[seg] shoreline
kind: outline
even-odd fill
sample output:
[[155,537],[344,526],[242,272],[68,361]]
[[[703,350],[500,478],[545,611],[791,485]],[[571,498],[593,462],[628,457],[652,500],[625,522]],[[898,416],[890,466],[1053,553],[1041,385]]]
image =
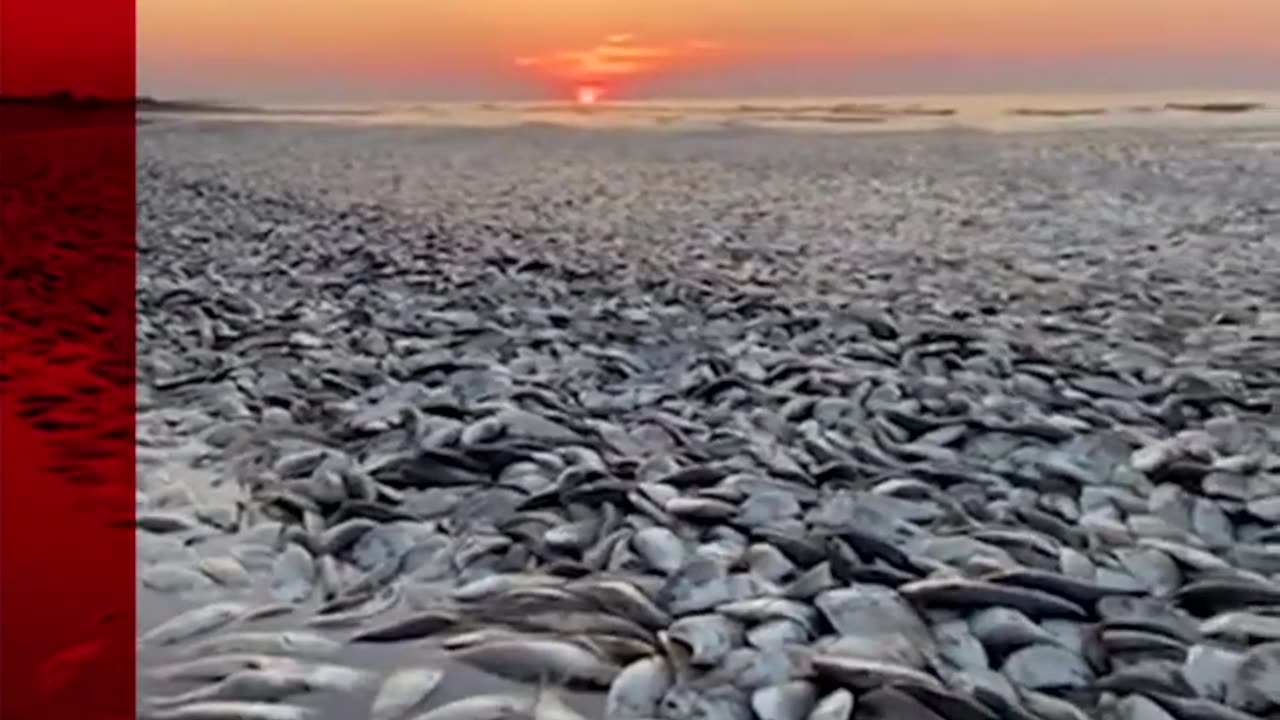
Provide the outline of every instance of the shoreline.
[[1018,105],[1012,96],[1005,99],[1008,107],[966,108],[932,106],[927,98],[902,97],[896,104],[879,100],[835,99],[819,105],[809,101],[696,101],[684,106],[672,101],[624,103],[587,108],[571,104],[494,102],[375,105],[364,107],[281,106],[277,107],[193,100],[159,100],[147,97],[125,100],[67,97],[0,97],[0,108],[7,126],[22,131],[123,123],[123,111],[132,107],[135,124],[142,128],[165,122],[301,123],[385,127],[420,127],[454,131],[470,128],[517,132],[540,128],[572,130],[652,132],[657,134],[754,132],[826,135],[867,135],[886,138],[924,133],[1030,135],[1084,132],[1264,132],[1280,130],[1280,103],[1248,98],[1246,92],[1235,100],[1168,100],[1152,105],[1080,106]]
[[1153,124],[1111,124],[1088,127],[1026,127],[1010,129],[958,125],[923,128],[892,127],[887,124],[852,127],[782,127],[744,123],[728,123],[698,127],[681,127],[657,124],[650,126],[592,126],[533,121],[513,122],[509,124],[437,123],[386,120],[354,124],[350,119],[305,113],[277,118],[255,114],[237,118],[216,115],[197,117],[200,113],[173,113],[156,112],[143,115],[149,122],[139,124],[139,128],[159,128],[179,123],[211,126],[305,127],[310,126],[354,130],[384,130],[430,134],[493,134],[550,133],[655,137],[734,137],[754,134],[764,137],[796,137],[866,139],[890,141],[924,136],[955,137],[1024,137],[1049,139],[1060,137],[1144,135],[1178,137],[1280,134],[1280,121],[1233,125]]

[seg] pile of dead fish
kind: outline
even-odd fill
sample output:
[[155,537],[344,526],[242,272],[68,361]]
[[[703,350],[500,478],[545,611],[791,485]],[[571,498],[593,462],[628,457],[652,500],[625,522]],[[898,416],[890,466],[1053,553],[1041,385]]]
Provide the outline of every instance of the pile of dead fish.
[[[842,325],[822,355],[769,349],[749,342],[721,355],[581,346],[527,340],[482,355],[419,347],[410,337],[344,360],[325,337],[298,329],[255,337],[257,361],[156,380],[153,392],[218,398],[245,419],[213,423],[202,435],[238,489],[238,513],[140,507],[143,553],[166,538],[237,533],[226,553],[187,565],[172,559],[142,569],[143,583],[168,591],[265,587],[283,607],[217,602],[175,620],[158,635],[171,643],[285,610],[307,615],[298,633],[217,634],[193,651],[197,675],[220,681],[181,699],[271,699],[360,679],[340,669],[259,655],[340,651],[340,643],[437,642],[454,659],[512,679],[608,690],[608,718],[1078,718],[1106,711],[1125,718],[1241,718],[1274,712],[1280,693],[1280,435],[1269,400],[1216,374],[1186,370],[1153,382],[1123,371],[1068,367],[954,328],[903,333],[884,319]],[[440,313],[419,337],[453,339],[484,334],[479,318]],[[425,670],[387,681],[427,694],[440,677]],[[595,376],[591,391],[573,394],[574,371]],[[194,703],[156,717],[204,717]],[[786,333],[788,318],[757,331]],[[469,717],[456,708],[423,717]]]
[[[1217,329],[1233,337],[1188,351],[1056,327],[1037,335],[987,317],[897,316],[891,309],[770,296],[769,289],[597,274],[548,259],[477,261],[303,241],[270,226],[233,254],[212,238],[172,231],[140,279],[139,572],[144,587],[197,605],[140,637],[140,648],[168,648],[180,657],[151,672],[197,685],[177,695],[143,698],[147,718],[293,720],[321,713],[299,698],[381,684],[369,711],[374,719],[580,718],[559,693],[580,687],[606,693],[605,718],[655,719],[1242,720],[1280,716],[1280,338],[1265,319]],[[529,685],[528,694],[480,695],[430,707],[448,660]],[[346,648],[412,644],[439,658],[380,677],[342,663]]]

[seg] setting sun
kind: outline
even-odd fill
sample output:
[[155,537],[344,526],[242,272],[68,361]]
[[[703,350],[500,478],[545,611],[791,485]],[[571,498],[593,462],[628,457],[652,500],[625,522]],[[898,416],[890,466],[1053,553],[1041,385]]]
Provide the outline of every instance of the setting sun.
[[602,98],[602,89],[596,86],[585,85],[577,87],[575,96],[576,102],[580,105],[594,105]]

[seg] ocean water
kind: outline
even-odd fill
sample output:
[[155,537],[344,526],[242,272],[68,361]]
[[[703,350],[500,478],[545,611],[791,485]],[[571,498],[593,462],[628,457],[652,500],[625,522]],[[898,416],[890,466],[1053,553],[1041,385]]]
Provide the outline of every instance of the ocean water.
[[1126,93],[1122,94],[1010,94],[871,97],[758,98],[699,100],[603,100],[589,106],[566,101],[526,102],[409,102],[333,105],[266,105],[238,111],[182,112],[186,116],[232,119],[372,124],[486,127],[541,125],[589,128],[638,128],[676,130],[751,128],[835,132],[958,130],[1004,132],[1115,127],[1280,128],[1280,92],[1227,91]]

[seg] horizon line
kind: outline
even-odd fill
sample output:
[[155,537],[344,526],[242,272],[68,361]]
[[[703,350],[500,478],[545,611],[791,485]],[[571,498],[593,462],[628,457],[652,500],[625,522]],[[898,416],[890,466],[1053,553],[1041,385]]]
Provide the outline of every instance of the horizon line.
[[[1257,94],[1270,95],[1280,93],[1280,82],[1273,86],[1215,85],[1107,87],[1097,88],[1065,86],[1052,88],[954,89],[943,91],[917,90],[850,90],[846,92],[819,92],[811,93],[782,91],[777,93],[716,93],[647,92],[605,96],[600,104],[646,103],[668,101],[722,101],[830,99],[849,99],[885,97],[922,98],[1026,96],[1116,96],[1170,93]],[[413,96],[390,94],[384,97],[330,98],[303,98],[247,96],[208,96],[165,94],[138,90],[133,100],[170,104],[249,105],[259,107],[263,104],[302,105],[313,104],[365,105],[414,103],[422,105],[466,103],[547,103],[551,104],[574,103],[571,96],[552,97],[542,93],[507,93],[491,95]]]

